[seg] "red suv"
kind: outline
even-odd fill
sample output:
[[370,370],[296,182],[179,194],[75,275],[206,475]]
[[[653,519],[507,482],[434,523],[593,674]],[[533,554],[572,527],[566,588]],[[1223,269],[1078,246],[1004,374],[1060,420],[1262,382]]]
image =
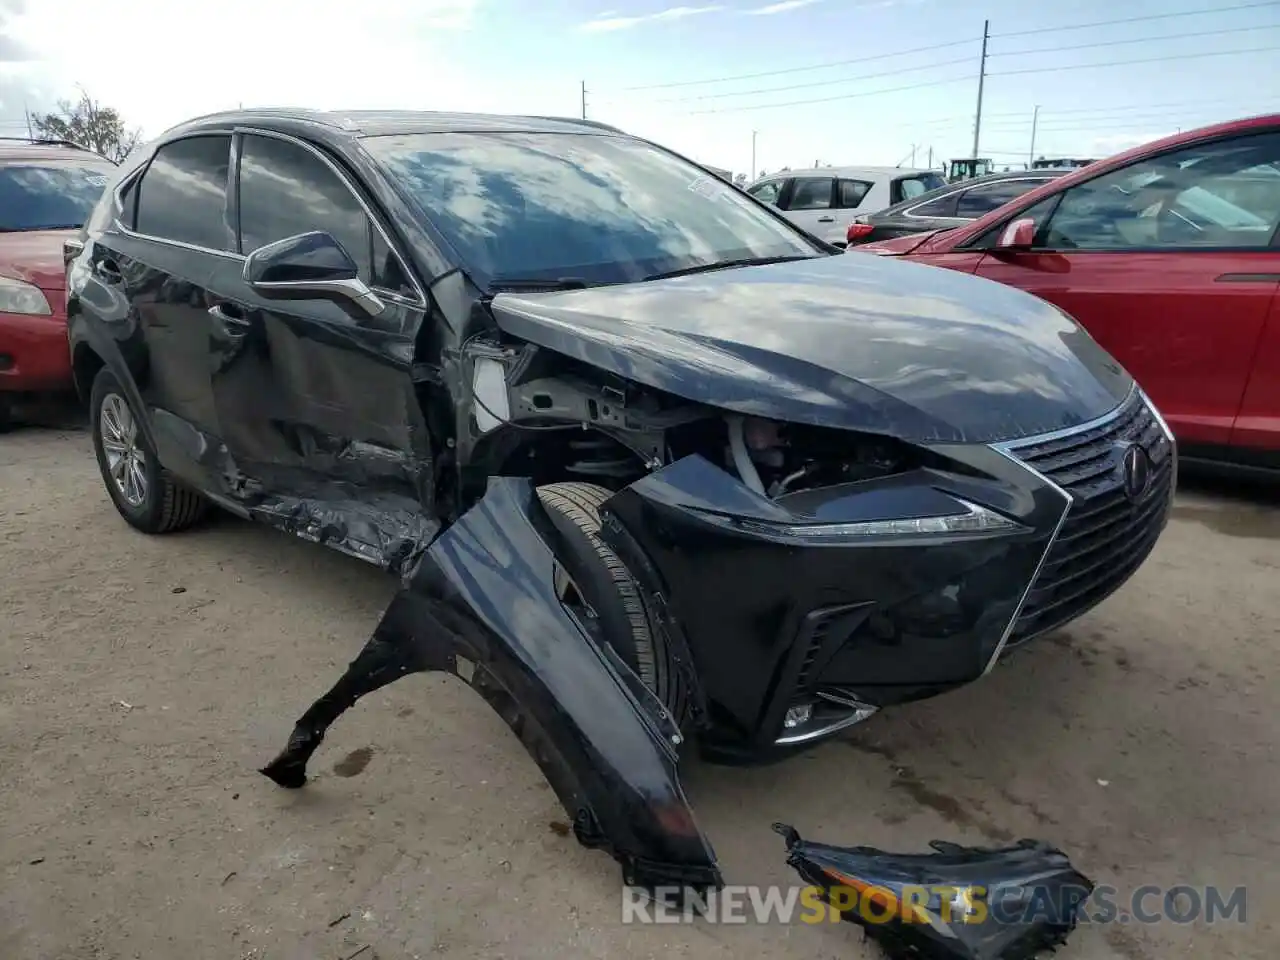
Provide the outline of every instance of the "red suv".
[[1169,137],[1095,163],[1030,192],[965,226],[862,245],[849,252],[900,256],[990,278],[1037,295],[1067,311],[1140,382],[1177,434],[1183,458],[1280,470],[1280,114],[1225,123]]
[[63,241],[75,235],[93,209],[114,167],[108,160],[71,143],[0,140],[0,428],[10,419],[13,401],[18,395],[71,390],[72,380],[65,317]]

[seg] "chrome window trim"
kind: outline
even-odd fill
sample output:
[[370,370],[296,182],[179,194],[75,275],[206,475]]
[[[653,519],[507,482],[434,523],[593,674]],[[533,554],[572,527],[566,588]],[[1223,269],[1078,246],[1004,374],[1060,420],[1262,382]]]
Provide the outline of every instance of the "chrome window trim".
[[[904,210],[902,216],[916,219],[939,220],[952,220],[960,222],[974,222],[977,218],[950,216],[941,216],[919,215],[912,212],[919,207],[944,199],[973,188],[961,186],[956,189]],[[1036,181],[1049,182],[1056,178],[1050,177],[1027,176],[1025,177],[1012,177],[989,184],[983,184],[978,186],[994,185],[998,183]]]
[[[428,309],[428,301],[415,275],[409,268],[397,245],[393,241],[374,212],[364,200],[347,175],[323,153],[307,142],[291,135],[271,130],[239,125],[232,128],[194,131],[165,141],[157,146],[155,153],[172,143],[200,136],[220,136],[251,135],[268,137],[291,143],[314,155],[335,174],[355,199],[399,263],[403,273],[412,285],[417,298],[408,298],[388,289],[371,285],[370,289],[377,291],[379,295],[399,304],[423,310]],[[114,228],[126,236],[244,263],[246,255],[231,251],[223,251],[139,232],[126,227],[118,217],[123,208],[122,194],[146,174],[156,153],[146,163],[119,183],[114,191],[113,200],[115,205]],[[239,164],[233,171],[229,162],[229,175],[234,174],[237,179],[236,186],[238,191]]]
[[1063,510],[1040,558],[997,645],[982,672],[983,677],[993,670],[1007,644],[1030,593],[1038,579],[1075,501],[1074,497],[1064,488],[1018,457],[1016,450],[1067,437],[1104,426],[1123,415],[1136,394],[1151,411],[1155,409],[1134,381],[1125,399],[1109,412],[1083,424],[1030,437],[990,444],[992,449],[1060,494],[1064,500]]

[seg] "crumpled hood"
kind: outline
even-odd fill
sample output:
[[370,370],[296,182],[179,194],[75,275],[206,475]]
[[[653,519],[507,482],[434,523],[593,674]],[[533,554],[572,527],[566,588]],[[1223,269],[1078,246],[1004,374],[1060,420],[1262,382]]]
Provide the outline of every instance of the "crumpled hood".
[[985,442],[1022,437],[1075,426],[1109,412],[1127,395],[1132,379],[1079,325],[1039,298],[997,283],[944,269],[878,257],[846,254],[781,264],[720,270],[691,276],[554,293],[497,294],[490,305],[500,328],[509,334],[686,399],[777,420],[886,433],[916,441]]
[[65,286],[65,273],[62,252],[63,241],[76,233],[72,230],[42,230],[0,233],[0,275],[30,283],[46,291],[62,291]]

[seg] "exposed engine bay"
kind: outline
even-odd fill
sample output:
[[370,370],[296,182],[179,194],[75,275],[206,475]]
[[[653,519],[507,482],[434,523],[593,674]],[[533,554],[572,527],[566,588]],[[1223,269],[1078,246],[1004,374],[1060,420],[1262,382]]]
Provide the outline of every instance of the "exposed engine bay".
[[803,491],[892,475],[920,465],[921,455],[894,438],[729,413],[644,387],[527,344],[509,348],[488,340],[473,340],[464,347],[462,360],[472,391],[471,404],[459,404],[459,463],[473,465],[476,480],[492,475],[528,475],[538,483],[570,476],[617,489],[686,456],[698,454],[740,480],[752,491],[772,499]]

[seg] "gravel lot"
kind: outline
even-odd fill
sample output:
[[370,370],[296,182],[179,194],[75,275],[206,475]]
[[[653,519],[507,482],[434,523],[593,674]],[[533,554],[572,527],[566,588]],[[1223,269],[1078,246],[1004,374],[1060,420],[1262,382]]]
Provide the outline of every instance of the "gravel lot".
[[[300,794],[278,790],[254,771],[279,748],[295,717],[358,650],[391,595],[394,583],[358,561],[223,516],[191,533],[152,539],[130,531],[108,505],[85,432],[45,428],[0,437],[0,956],[6,960],[105,958],[291,958],[538,957],[860,958],[874,956],[854,926],[621,926],[618,867],[564,835],[564,813],[513,736],[475,695],[450,678],[417,675],[372,696],[338,723],[311,766],[318,779]],[[1061,845],[1094,880],[1128,890],[1145,883],[1249,885],[1247,923],[1083,927],[1060,956],[1071,958],[1273,957],[1280,932],[1272,911],[1280,893],[1278,585],[1280,510],[1258,491],[1238,500],[1220,486],[1183,493],[1158,551],[1123,591],[1065,633],[1045,639],[975,686],[873,718],[844,740],[776,768],[736,770],[690,764],[684,782],[730,882],[794,882],[769,822],[784,818],[817,839],[919,850],[933,837],[973,843],[1036,835]]]

